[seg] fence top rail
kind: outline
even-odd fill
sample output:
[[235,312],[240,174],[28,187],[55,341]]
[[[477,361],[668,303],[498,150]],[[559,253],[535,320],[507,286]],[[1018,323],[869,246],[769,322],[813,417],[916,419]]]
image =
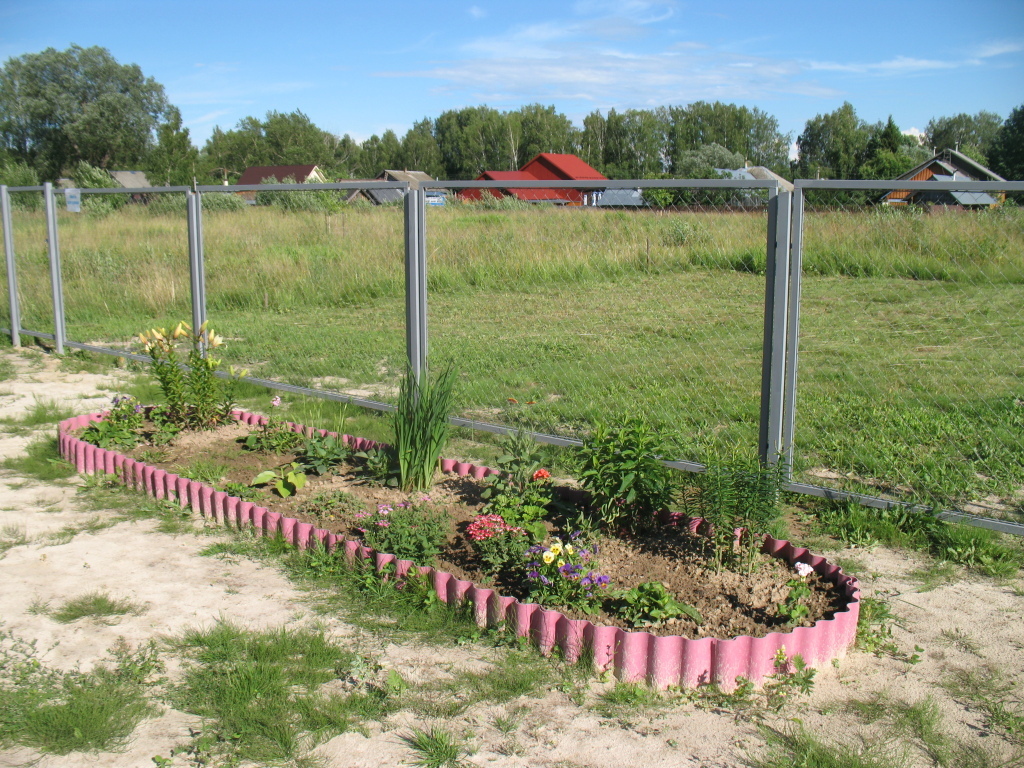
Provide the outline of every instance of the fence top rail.
[[327,183],[295,184],[266,184],[244,185],[198,185],[195,189],[199,192],[231,192],[254,191],[318,191],[341,190],[382,189],[393,189],[408,190],[410,186],[409,182],[397,181],[354,181]]
[[16,186],[8,187],[5,185],[1,185],[9,192],[43,192],[45,188],[41,185],[37,186]]
[[418,183],[421,189],[591,189],[595,190],[622,189],[704,188],[713,189],[758,189],[777,190],[779,185],[776,180],[712,179],[579,180],[559,180],[555,181],[510,179],[494,181],[480,180],[464,181],[435,181]]
[[844,190],[866,190],[963,191],[984,191],[1011,192],[1024,191],[1024,182],[1016,181],[936,181],[882,180],[818,180],[798,179],[793,183],[797,189]]
[[[126,188],[76,188],[82,195],[125,194],[151,194],[174,193],[183,193],[188,192],[192,189],[187,186],[162,186],[160,187]],[[67,190],[54,188],[54,192],[58,194]]]

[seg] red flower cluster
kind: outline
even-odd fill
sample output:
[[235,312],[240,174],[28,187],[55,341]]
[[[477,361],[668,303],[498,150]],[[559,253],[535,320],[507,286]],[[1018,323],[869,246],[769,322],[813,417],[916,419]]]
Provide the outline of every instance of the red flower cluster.
[[510,532],[523,533],[523,529],[508,525],[502,516],[497,514],[480,514],[467,528],[467,534],[472,540],[477,541],[488,539],[500,534]]
[[548,470],[541,468],[543,469],[539,469],[533,474],[532,479],[536,481],[544,479],[548,479],[552,476]]

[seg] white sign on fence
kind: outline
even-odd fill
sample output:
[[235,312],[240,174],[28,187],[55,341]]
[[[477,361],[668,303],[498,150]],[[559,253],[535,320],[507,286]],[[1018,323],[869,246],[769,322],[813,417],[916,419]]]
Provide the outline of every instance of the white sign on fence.
[[66,199],[66,207],[69,212],[81,212],[81,193],[80,189],[74,188],[69,188],[64,190],[64,194]]

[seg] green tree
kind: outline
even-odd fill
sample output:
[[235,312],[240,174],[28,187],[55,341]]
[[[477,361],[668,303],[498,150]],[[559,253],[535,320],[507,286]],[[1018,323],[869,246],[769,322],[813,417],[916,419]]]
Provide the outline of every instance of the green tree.
[[932,118],[925,129],[926,142],[937,152],[947,149],[957,150],[984,164],[988,162],[987,157],[1002,126],[1002,119],[998,114],[984,110],[973,116],[963,113],[948,117]]
[[246,168],[253,166],[286,165],[318,165],[329,177],[334,169],[338,139],[315,125],[303,112],[297,110],[290,113],[268,112],[264,121],[251,116],[242,119],[233,130],[225,131],[216,126],[202,153],[207,166],[236,180]]
[[691,178],[696,179],[717,178],[721,175],[715,171],[716,168],[725,169],[735,169],[744,167],[745,159],[743,155],[737,152],[732,152],[717,143],[705,144],[697,149],[683,152],[676,159],[671,174],[678,178]]
[[56,179],[64,169],[83,161],[102,168],[130,167],[141,162],[152,142],[153,132],[167,108],[163,86],[144,75],[137,65],[120,65],[105,48],[97,47],[84,48],[74,45],[63,51],[49,48],[42,52],[9,59],[0,71],[0,141],[16,158],[32,164],[44,179]]
[[832,113],[817,116],[806,123],[804,130],[797,139],[799,154],[795,169],[798,176],[804,178],[858,179],[861,165],[865,161],[867,147],[871,134],[869,126],[857,116],[854,107],[846,102]]
[[695,151],[706,145],[715,144],[740,155],[752,164],[765,166],[780,172],[788,169],[788,149],[791,136],[780,132],[777,119],[759,109],[718,102],[713,103],[698,101],[684,107],[670,107],[668,111],[670,120],[669,141],[670,168],[675,176],[684,175],[675,168],[682,162],[683,153]]
[[587,115],[583,121],[583,129],[579,136],[579,150],[581,158],[590,165],[603,173],[605,168],[605,153],[607,129],[607,119],[597,110]]
[[657,177],[664,172],[667,147],[668,116],[663,111],[633,110],[618,113],[613,109],[607,115],[604,172],[612,178],[625,179]]
[[993,170],[1004,178],[1010,180],[1024,180],[1024,104],[1014,109],[1004,123],[992,143],[990,150],[990,157]]
[[516,152],[514,152],[514,168],[520,167],[541,152],[565,153],[575,153],[577,132],[569,119],[563,114],[556,112],[555,107],[533,104],[522,107],[510,116],[510,127],[517,122],[521,138]]
[[191,184],[193,180],[206,176],[200,168],[200,157],[198,149],[192,144],[188,128],[183,128],[180,112],[176,107],[170,106],[167,111],[167,120],[159,125],[156,132],[157,138],[156,144],[147,156],[144,165],[149,181],[155,185],[182,186]]
[[422,171],[435,178],[441,178],[445,172],[441,163],[440,150],[433,132],[433,121],[428,118],[424,118],[414,124],[402,139],[400,156],[401,160],[400,167],[407,170],[417,170]]

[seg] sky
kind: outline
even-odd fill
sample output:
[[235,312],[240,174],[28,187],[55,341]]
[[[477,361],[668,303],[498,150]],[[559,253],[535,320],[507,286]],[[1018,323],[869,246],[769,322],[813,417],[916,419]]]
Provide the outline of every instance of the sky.
[[215,126],[230,130],[244,117],[302,110],[320,128],[361,141],[392,128],[401,137],[416,121],[455,108],[482,105],[509,111],[526,104],[553,105],[579,126],[591,111],[642,109],[715,100],[758,108],[778,118],[781,130],[795,140],[808,120],[851,101],[860,117],[872,123],[892,116],[903,131],[923,130],[931,118],[989,110],[1004,118],[1024,101],[1024,0],[833,1],[659,0],[518,0],[501,2],[440,0],[240,2],[229,0],[0,0],[0,60],[71,45],[106,47],[121,64],[133,63],[164,86],[170,102],[179,107],[194,143],[202,147]]

